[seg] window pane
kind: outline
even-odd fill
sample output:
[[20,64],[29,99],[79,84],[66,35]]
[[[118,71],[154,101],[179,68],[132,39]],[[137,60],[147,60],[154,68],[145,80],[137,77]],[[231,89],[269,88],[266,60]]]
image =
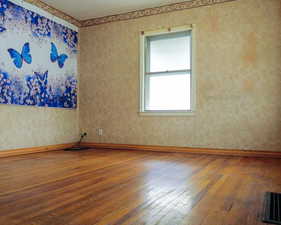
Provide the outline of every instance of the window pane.
[[190,69],[190,50],[191,38],[188,32],[183,32],[185,33],[167,34],[149,38],[150,56],[150,69],[148,68],[149,72],[171,71],[178,70]]
[[148,102],[147,100],[146,110],[191,110],[190,96],[191,92],[190,91],[190,84],[191,78],[190,74],[184,74],[176,75],[157,75],[147,76],[148,87],[146,91]]

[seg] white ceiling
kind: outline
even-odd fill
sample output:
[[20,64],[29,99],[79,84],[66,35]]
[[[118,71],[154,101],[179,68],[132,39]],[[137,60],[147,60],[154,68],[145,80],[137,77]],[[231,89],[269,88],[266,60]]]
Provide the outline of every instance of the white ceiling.
[[165,5],[181,2],[185,0],[42,0],[42,1],[55,8],[60,10],[73,17],[79,20],[82,20],[95,18],[112,15],[133,11],[141,9],[150,8]]

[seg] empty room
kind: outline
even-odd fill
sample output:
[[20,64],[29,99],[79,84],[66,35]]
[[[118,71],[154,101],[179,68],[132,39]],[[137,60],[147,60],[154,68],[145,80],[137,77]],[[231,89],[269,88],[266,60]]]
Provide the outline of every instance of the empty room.
[[281,224],[281,0],[34,0],[0,0],[0,225],[254,225]]

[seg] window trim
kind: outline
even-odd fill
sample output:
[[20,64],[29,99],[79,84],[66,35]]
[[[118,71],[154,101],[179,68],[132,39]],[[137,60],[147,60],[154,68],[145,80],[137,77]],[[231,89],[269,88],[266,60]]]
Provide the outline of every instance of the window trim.
[[[195,50],[195,42],[196,38],[195,33],[195,25],[194,24],[190,25],[164,29],[153,31],[141,32],[140,39],[140,79],[139,114],[142,116],[190,116],[195,115],[196,107],[196,84],[195,57],[196,59]],[[191,67],[189,71],[191,71],[191,102],[191,110],[145,110],[145,102],[149,96],[145,96],[145,82],[147,82],[146,76],[148,76],[146,70],[146,66],[148,58],[146,55],[148,48],[146,40],[147,37],[155,36],[164,34],[180,32],[184,32],[185,31],[191,31]],[[162,71],[166,73],[168,71]],[[172,70],[168,72],[173,72]],[[156,73],[159,74],[159,72]],[[181,72],[183,71],[178,71]]]

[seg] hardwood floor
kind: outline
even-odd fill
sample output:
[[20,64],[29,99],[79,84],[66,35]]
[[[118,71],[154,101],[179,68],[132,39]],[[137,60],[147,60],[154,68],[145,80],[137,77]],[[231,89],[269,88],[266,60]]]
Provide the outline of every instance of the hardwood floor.
[[66,152],[62,151],[41,153],[0,159],[0,225],[7,225],[128,225],[247,225],[264,224],[260,221],[262,209],[263,196],[265,191],[272,191],[281,192],[281,159],[273,159],[195,155],[178,153],[162,153],[134,151],[104,150],[90,150],[77,152]]

